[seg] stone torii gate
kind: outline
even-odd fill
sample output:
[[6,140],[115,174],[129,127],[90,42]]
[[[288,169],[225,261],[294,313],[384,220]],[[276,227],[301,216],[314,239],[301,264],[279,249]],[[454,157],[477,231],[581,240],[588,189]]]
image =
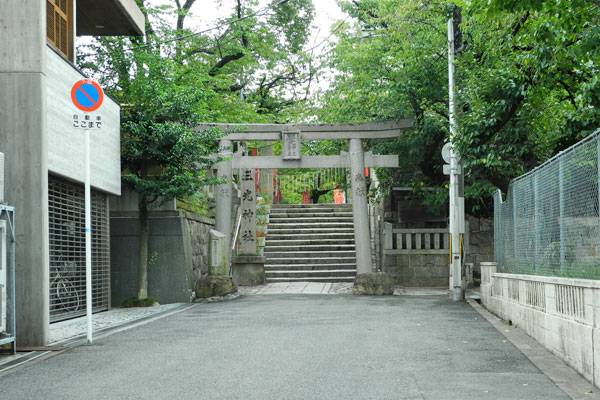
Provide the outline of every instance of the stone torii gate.
[[[194,129],[198,131],[216,127],[222,130],[237,131],[219,138],[219,156],[227,159],[218,164],[218,177],[230,181],[216,186],[216,230],[224,234],[228,250],[231,245],[232,172],[233,168],[253,169],[257,168],[272,169],[297,168],[350,168],[357,268],[359,274],[372,272],[367,193],[365,182],[365,168],[380,167],[398,167],[398,155],[374,155],[370,152],[363,152],[362,139],[385,139],[397,137],[404,130],[412,128],[413,119],[407,119],[398,121],[334,124],[201,124]],[[269,156],[251,157],[232,153],[232,141],[282,141],[282,156]],[[349,152],[344,152],[338,156],[301,156],[301,141],[314,141],[316,140],[349,140]]]

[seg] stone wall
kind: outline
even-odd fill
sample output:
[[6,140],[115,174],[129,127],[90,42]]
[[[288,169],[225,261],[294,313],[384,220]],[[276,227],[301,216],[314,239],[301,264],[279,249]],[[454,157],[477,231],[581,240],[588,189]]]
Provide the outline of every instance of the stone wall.
[[189,234],[190,242],[191,258],[192,268],[195,279],[199,279],[203,275],[208,274],[208,261],[209,231],[214,228],[214,221],[208,218],[189,213],[185,213],[185,218]]
[[480,263],[494,261],[494,224],[492,218],[477,218],[467,215],[467,220],[469,224],[470,237],[469,238],[469,246],[465,262],[474,264],[474,276],[480,276]]
[[409,287],[441,287],[448,286],[449,272],[448,262],[449,260],[448,255],[407,254],[399,255],[385,255],[385,262],[384,271],[395,279],[397,285]]
[[[395,279],[397,285],[412,287],[447,287],[449,283],[449,255],[447,250],[442,254],[419,254],[417,250],[411,250],[403,254],[383,254],[383,270]],[[476,263],[474,273],[476,279],[480,274],[478,267],[481,261],[493,261],[493,220],[485,218],[475,218],[468,215],[469,237],[465,239],[466,262]]]

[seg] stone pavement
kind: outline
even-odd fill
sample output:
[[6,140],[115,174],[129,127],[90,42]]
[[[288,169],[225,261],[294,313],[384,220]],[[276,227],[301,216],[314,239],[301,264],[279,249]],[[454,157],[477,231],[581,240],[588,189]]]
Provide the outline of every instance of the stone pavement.
[[257,286],[242,286],[238,288],[242,295],[285,294],[347,294],[352,293],[352,283],[332,283],[310,282],[280,282]]
[[[342,282],[338,283],[304,282],[283,282],[279,283],[270,283],[265,285],[248,287],[239,287],[239,291],[243,295],[282,294],[327,294],[332,295],[347,294],[351,294],[353,283]],[[407,288],[397,287],[393,295],[448,295],[448,290],[444,288]]]
[[186,310],[110,336],[98,338],[92,346],[77,346],[0,376],[3,399],[198,399],[307,399],[569,399],[567,395],[536,367],[492,325],[466,302],[453,303],[443,296],[411,296],[361,297],[346,295],[271,294],[265,295],[243,296],[234,301],[193,305]]

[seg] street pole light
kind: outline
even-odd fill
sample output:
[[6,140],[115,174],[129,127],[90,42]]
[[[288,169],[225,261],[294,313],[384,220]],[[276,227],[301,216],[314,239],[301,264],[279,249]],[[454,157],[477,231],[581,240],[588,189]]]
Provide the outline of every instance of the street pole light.
[[[464,212],[460,211],[464,209],[464,197],[461,196],[463,177],[462,164],[454,147],[450,145],[450,170],[449,199],[449,228],[451,240],[450,268],[451,276],[450,289],[453,301],[460,301],[464,299],[464,295],[462,285],[462,245],[461,234],[464,233]],[[450,144],[454,141],[456,134],[455,85],[454,78],[455,69],[454,65],[455,45],[455,33],[454,26],[456,14],[454,13],[448,21],[448,72],[449,94],[449,120]]]

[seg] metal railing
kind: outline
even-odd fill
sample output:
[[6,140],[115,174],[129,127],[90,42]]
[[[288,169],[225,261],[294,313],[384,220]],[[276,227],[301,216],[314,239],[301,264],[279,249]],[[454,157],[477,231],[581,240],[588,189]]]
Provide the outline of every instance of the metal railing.
[[599,183],[600,173],[600,130],[557,155],[532,171],[511,181],[505,201],[499,189],[494,196],[494,252],[499,272],[591,279],[600,279]]

